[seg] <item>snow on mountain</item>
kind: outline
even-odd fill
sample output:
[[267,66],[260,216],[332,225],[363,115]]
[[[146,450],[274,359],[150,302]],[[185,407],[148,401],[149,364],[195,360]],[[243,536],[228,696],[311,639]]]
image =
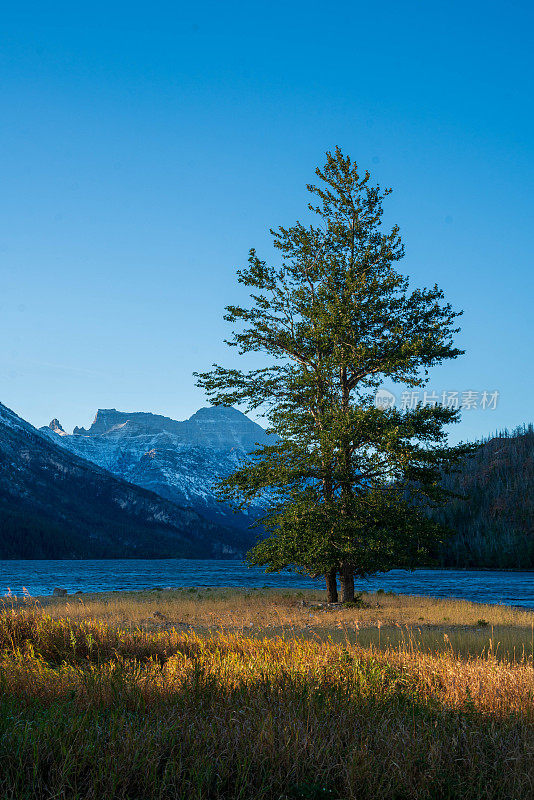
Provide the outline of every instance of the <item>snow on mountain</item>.
[[155,493],[129,482],[61,445],[66,440],[77,439],[66,434],[56,420],[45,436],[0,403],[0,558],[201,557],[236,557],[249,547],[250,537],[246,533],[225,527],[204,518],[193,507],[184,508]]
[[258,516],[263,509],[260,503],[247,512],[234,514],[230,508],[215,499],[214,485],[220,477],[230,474],[257,445],[265,444],[271,439],[263,428],[234,408],[216,406],[201,409],[184,421],[177,421],[167,417],[145,412],[122,412],[115,409],[99,409],[89,429],[76,427],[71,435],[65,433],[57,418],[40,430],[59,445],[133,483],[148,489],[182,506],[194,509],[205,517],[231,527],[246,528],[253,517]]
[[27,433],[35,432],[35,428],[18,416],[12,411],[2,404],[0,402],[0,425],[16,430],[23,431]]
[[49,429],[61,436],[63,436],[67,435],[60,423],[58,419],[53,419],[49,424]]

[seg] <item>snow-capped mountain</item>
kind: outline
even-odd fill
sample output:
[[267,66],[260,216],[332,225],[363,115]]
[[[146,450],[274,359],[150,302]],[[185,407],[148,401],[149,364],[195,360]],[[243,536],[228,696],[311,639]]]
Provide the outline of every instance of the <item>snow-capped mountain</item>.
[[257,445],[267,443],[270,438],[263,428],[234,408],[217,406],[200,409],[187,420],[180,422],[164,416],[142,412],[125,413],[112,409],[99,410],[92,424],[88,429],[76,427],[71,435],[65,432],[57,419],[40,430],[57,444],[133,483],[148,489],[184,507],[194,509],[203,516],[226,526],[244,528],[263,511],[259,504],[246,513],[235,514],[230,508],[215,499],[214,485],[220,477],[230,474]]
[[230,530],[204,518],[192,508],[183,508],[150,491],[134,485],[56,444],[72,437],[52,432],[45,436],[0,403],[0,558],[197,557],[235,557],[243,553],[248,543],[247,537],[234,529]]

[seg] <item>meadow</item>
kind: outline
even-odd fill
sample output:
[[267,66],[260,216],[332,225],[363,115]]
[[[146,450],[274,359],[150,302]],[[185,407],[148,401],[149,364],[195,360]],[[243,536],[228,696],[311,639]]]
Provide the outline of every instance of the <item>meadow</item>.
[[352,607],[327,607],[318,593],[188,589],[184,590],[70,596],[42,601],[8,599],[0,616],[0,798],[149,799],[157,798],[269,800],[336,798],[395,800],[474,798],[530,799],[534,793],[534,613],[505,607],[429,598],[368,594]]

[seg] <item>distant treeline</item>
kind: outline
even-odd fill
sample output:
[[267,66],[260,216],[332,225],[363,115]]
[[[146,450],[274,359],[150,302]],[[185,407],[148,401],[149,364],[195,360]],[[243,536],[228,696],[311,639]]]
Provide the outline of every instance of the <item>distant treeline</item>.
[[454,535],[442,548],[438,555],[439,565],[450,567],[512,569],[534,569],[534,426],[530,424],[511,431],[504,430],[484,442],[476,454],[465,461],[460,472],[445,477],[444,484],[446,488],[467,498],[450,500],[445,507],[433,513],[436,519],[454,531]]

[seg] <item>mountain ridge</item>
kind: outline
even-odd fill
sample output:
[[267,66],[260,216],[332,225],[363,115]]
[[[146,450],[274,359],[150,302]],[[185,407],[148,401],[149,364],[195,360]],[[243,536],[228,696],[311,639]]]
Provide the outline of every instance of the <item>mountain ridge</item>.
[[59,445],[63,438],[54,432],[55,442],[0,403],[0,558],[139,557],[236,557],[242,555],[248,543],[245,537],[203,518],[194,509],[181,506],[115,475]]
[[[265,505],[258,501],[250,510],[235,514],[233,509],[217,500],[215,486],[218,480],[234,471],[257,446],[273,441],[273,437],[259,425],[235,408],[224,406],[213,406],[199,409],[189,419],[181,421],[148,412],[125,412],[114,409],[99,409],[89,429],[75,427],[72,434],[66,434],[57,419],[39,430],[60,446],[98,465],[136,485],[144,487],[184,507],[192,508],[204,517],[223,526],[244,530],[265,511]],[[251,544],[255,536],[249,534]]]

